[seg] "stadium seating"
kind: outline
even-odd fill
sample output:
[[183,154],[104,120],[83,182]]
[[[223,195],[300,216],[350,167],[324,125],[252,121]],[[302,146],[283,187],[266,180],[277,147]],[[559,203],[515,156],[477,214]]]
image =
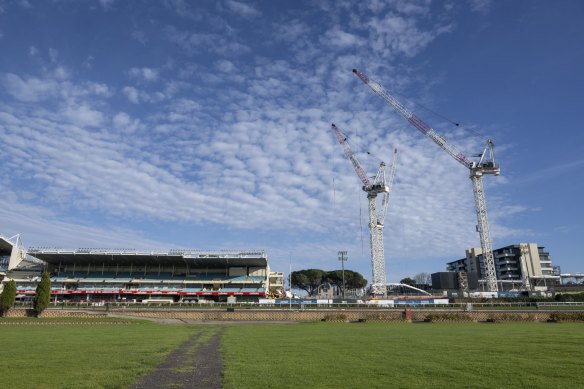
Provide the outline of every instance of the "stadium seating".
[[182,288],[181,291],[184,292],[190,293],[199,292],[201,291],[201,288]]
[[241,292],[241,288],[223,288],[219,291],[222,292],[233,292],[237,293]]

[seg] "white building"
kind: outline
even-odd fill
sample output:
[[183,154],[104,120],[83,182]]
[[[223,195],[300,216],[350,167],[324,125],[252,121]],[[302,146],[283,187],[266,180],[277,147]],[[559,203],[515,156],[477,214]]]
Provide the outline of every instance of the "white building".
[[[534,243],[520,243],[493,250],[498,285],[500,290],[546,291],[552,286],[560,283],[560,275],[554,271],[549,252],[545,252],[545,248]],[[482,250],[478,248],[471,248],[466,250],[466,257],[458,260],[447,263],[447,271],[478,273],[482,285],[484,285],[484,270]]]

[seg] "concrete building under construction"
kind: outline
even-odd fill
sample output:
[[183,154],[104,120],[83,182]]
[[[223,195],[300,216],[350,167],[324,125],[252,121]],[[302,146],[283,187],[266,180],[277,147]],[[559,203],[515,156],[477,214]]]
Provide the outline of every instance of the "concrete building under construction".
[[[517,290],[531,292],[544,292],[560,282],[560,276],[552,265],[550,254],[544,248],[536,243],[520,243],[493,250],[498,287],[500,291]],[[485,272],[482,253],[480,248],[466,249],[466,257],[458,260],[447,263],[447,271],[471,274],[476,273],[480,280],[484,280]],[[479,290],[485,283],[479,281]]]

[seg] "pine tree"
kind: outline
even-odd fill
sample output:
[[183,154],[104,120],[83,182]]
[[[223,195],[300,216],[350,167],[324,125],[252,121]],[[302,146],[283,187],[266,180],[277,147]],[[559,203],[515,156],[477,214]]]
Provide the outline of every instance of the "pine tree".
[[2,293],[0,296],[0,315],[4,316],[8,310],[14,306],[16,295],[16,285],[13,279],[5,285]]
[[42,276],[41,280],[37,286],[34,301],[34,309],[38,315],[44,311],[48,307],[50,302],[51,288],[51,283],[49,274],[46,270]]

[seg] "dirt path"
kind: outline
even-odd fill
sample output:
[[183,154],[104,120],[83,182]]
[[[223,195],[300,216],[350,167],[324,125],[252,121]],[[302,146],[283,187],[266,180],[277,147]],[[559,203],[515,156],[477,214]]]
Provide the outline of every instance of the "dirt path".
[[202,340],[202,334],[197,334],[193,336],[168,355],[165,361],[161,364],[151,373],[140,380],[132,389],[169,388],[221,389],[222,371],[222,360],[219,350],[221,331],[211,335],[209,339]]

